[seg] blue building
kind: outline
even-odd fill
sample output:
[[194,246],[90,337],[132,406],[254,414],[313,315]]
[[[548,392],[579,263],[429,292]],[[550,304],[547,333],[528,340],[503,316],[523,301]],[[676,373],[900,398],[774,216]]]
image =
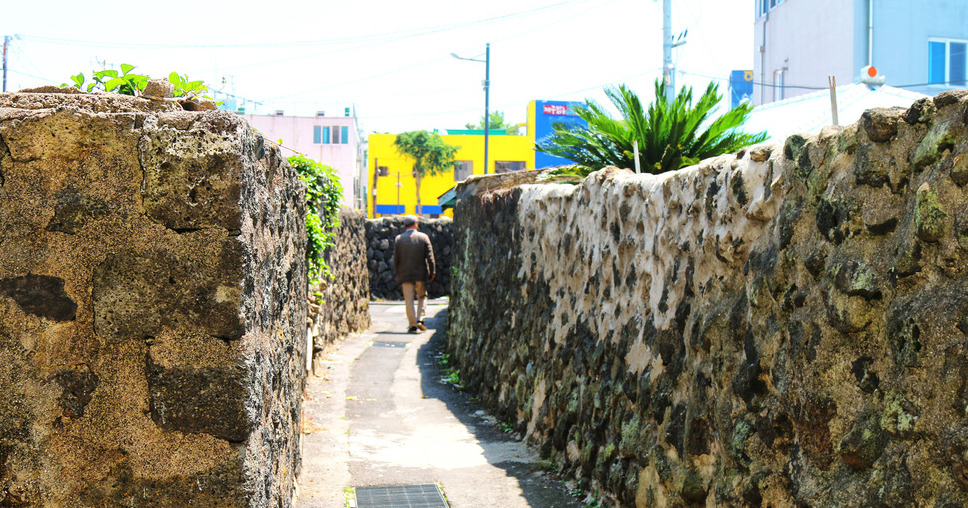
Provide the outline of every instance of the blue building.
[[829,76],[834,76],[839,85],[858,82],[866,73],[866,67],[873,66],[886,85],[931,95],[953,88],[964,88],[968,66],[968,1],[960,0],[754,0],[755,12],[754,37],[753,104],[764,104],[827,88]]
[[[536,145],[553,133],[553,124],[560,123],[572,125],[576,124],[587,127],[587,123],[574,113],[574,106],[584,105],[584,102],[562,101],[549,101],[535,100],[530,103],[528,110],[528,125],[530,130],[529,135],[533,132],[533,138]],[[574,164],[574,161],[535,151],[535,169],[541,169],[551,167]]]

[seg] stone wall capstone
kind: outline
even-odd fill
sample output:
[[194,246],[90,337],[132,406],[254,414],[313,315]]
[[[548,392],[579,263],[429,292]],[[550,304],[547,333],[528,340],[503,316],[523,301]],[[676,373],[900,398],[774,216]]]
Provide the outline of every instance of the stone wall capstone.
[[503,188],[499,179],[472,178],[459,191],[455,229],[456,276],[449,314],[449,346],[466,387],[509,420],[567,474],[586,479],[609,506],[968,506],[968,237],[968,91],[954,91],[916,102],[910,109],[872,109],[854,126],[826,129],[818,136],[792,136],[781,146],[759,146],[656,177],[613,168],[591,174],[581,185],[527,184]]
[[[367,254],[370,283],[370,294],[372,298],[391,300],[403,300],[402,291],[395,279],[392,260],[395,238],[405,230],[402,217],[396,216],[367,220],[366,227]],[[453,249],[453,221],[447,217],[436,219],[420,219],[418,229],[428,235],[434,248],[436,267],[436,279],[426,287],[430,299],[450,295],[451,272]]]
[[370,326],[369,303],[369,274],[367,266],[365,230],[366,217],[362,211],[356,211],[344,208],[340,212],[340,225],[336,230],[335,245],[325,252],[325,260],[331,271],[334,279],[322,281],[310,294],[310,300],[308,322],[310,333],[314,339],[314,354],[318,354],[350,333],[366,329]]
[[306,346],[305,187],[277,149],[233,114],[222,112],[191,113],[169,103],[111,94],[59,93],[0,93],[0,506],[76,507],[130,506],[289,507],[299,464],[299,431]]

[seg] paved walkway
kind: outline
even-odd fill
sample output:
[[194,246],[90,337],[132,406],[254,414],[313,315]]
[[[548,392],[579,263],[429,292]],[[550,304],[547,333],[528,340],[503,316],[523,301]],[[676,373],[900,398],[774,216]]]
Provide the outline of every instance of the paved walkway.
[[490,417],[466,395],[443,383],[435,355],[443,346],[447,299],[431,301],[427,314],[428,331],[415,335],[404,333],[406,321],[402,302],[370,302],[372,325],[367,332],[348,337],[336,351],[317,359],[316,374],[309,377],[306,397],[302,471],[298,479],[297,507],[346,507],[347,486],[372,486],[439,483],[452,508],[501,507],[580,507],[584,505],[568,495],[567,488],[544,471],[536,454],[511,436],[500,431]]

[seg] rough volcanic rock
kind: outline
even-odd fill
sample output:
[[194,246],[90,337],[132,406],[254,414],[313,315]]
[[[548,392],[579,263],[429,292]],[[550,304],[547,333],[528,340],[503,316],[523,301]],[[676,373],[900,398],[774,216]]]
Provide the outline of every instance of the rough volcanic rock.
[[0,506],[289,506],[300,461],[299,430],[306,347],[305,187],[274,146],[233,114],[222,112],[190,113],[175,104],[110,94],[40,89],[27,93],[0,94]]
[[792,135],[781,147],[755,147],[664,175],[639,175],[612,167],[592,174],[578,185],[540,184],[497,176],[472,178],[458,189],[448,347],[466,387],[539,446],[549,460],[602,494],[605,506],[968,506],[968,432],[966,427],[968,352],[968,200],[963,190],[967,145],[964,94],[946,94],[902,110],[871,110],[859,124],[809,137]]

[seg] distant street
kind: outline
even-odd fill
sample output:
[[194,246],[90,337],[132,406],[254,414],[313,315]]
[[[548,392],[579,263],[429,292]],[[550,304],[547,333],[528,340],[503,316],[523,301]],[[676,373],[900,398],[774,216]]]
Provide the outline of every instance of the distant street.
[[415,335],[405,333],[406,318],[401,302],[371,302],[372,327],[367,332],[349,337],[336,351],[317,360],[316,373],[308,381],[303,442],[303,461],[296,507],[345,507],[345,487],[439,483],[452,508],[499,507],[580,507],[584,504],[569,495],[567,488],[544,471],[535,452],[498,428],[493,420],[465,394],[442,382],[436,354],[443,346],[447,299],[431,300],[427,313],[428,331]]

